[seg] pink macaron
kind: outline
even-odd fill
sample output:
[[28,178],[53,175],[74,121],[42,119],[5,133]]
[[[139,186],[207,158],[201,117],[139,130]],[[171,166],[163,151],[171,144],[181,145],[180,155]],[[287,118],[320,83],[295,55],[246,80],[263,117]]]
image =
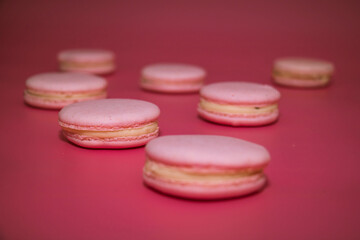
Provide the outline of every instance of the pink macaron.
[[159,191],[167,194],[185,198],[198,199],[217,199],[235,197],[241,196],[261,190],[266,185],[266,178],[263,172],[270,160],[270,156],[267,150],[262,146],[236,138],[223,136],[203,135],[174,135],[170,136],[163,136],[150,141],[146,146],[146,161],[143,171],[143,178],[145,184]]
[[80,73],[43,73],[41,74],[35,75],[26,80],[26,88],[24,92],[24,99],[26,103],[32,106],[49,109],[60,109],[69,104],[86,100],[106,98],[107,81],[104,78],[88,74]]
[[235,126],[258,126],[271,123],[277,120],[279,115],[278,104],[280,97],[280,93],[274,88],[268,85],[246,82],[218,82],[202,87],[200,91],[200,102],[198,106],[198,113],[203,119],[220,124]]
[[320,87],[326,86],[329,83],[334,71],[334,66],[331,62],[320,60],[315,59],[299,58],[281,58],[274,61],[272,76],[275,83],[286,86],[303,88]]
[[196,92],[200,89],[203,84],[206,74],[205,70],[200,67],[191,65],[183,64],[179,64],[165,63],[163,64],[155,64],[147,66],[142,70],[141,75],[141,80],[140,84],[142,88],[148,90],[157,92],[172,93],[187,93]]
[[82,72],[96,74],[107,74],[113,72],[115,69],[115,64],[114,62],[115,56],[113,52],[105,50],[91,49],[73,49],[71,50],[67,50],[63,51],[58,54],[58,58],[60,70],[65,71],[78,72]]
[[136,147],[144,145],[150,140],[158,136],[159,130],[157,120],[159,116],[160,112],[159,108],[155,105],[149,102],[131,99],[104,99],[100,100],[94,100],[76,103],[64,107],[59,113],[59,123],[62,128],[64,136],[71,142],[82,147],[93,148],[127,148]]

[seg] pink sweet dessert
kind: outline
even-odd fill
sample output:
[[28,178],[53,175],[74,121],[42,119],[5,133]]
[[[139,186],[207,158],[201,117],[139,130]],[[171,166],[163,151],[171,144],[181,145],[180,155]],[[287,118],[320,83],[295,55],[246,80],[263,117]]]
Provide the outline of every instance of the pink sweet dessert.
[[163,136],[150,141],[146,146],[146,161],[143,171],[143,179],[145,184],[159,191],[167,194],[185,198],[196,199],[216,199],[236,197],[252,193],[263,189],[266,183],[266,178],[263,172],[270,160],[270,156],[267,150],[263,147],[259,145],[239,139],[225,136],[201,135],[173,135],[171,136]]
[[155,105],[149,102],[131,99],[104,99],[100,100],[94,100],[76,103],[64,107],[59,113],[59,123],[62,128],[64,136],[71,142],[77,145],[88,148],[127,148],[136,147],[144,145],[150,140],[158,136],[159,130],[157,120],[159,116],[160,112],[159,108]]
[[115,64],[114,62],[115,56],[113,52],[105,50],[89,49],[73,49],[71,50],[67,50],[63,51],[58,54],[58,58],[60,70],[65,71],[78,72],[82,72],[94,74],[107,74],[113,72],[115,69]]
[[278,104],[280,97],[280,93],[274,88],[268,85],[245,82],[218,82],[202,87],[200,91],[200,102],[198,106],[198,113],[203,119],[220,124],[235,126],[257,126],[271,123],[277,120],[279,115]]
[[88,100],[106,98],[107,81],[103,78],[89,74],[79,73],[44,73],[30,77],[26,82],[26,88],[24,92],[24,99],[26,103],[32,106],[49,109],[60,109],[63,107],[72,103]]
[[203,84],[206,74],[205,70],[199,67],[191,65],[181,64],[174,64],[168,63],[166,64],[155,64],[147,66],[142,70],[141,76],[141,80],[140,84],[142,88],[148,90],[157,92],[172,93],[187,93],[196,92],[200,89]]
[[326,61],[314,59],[300,58],[282,58],[274,61],[272,76],[275,83],[286,86],[295,87],[305,88],[320,87],[326,86],[329,82],[332,76],[334,71],[334,67],[332,63]]

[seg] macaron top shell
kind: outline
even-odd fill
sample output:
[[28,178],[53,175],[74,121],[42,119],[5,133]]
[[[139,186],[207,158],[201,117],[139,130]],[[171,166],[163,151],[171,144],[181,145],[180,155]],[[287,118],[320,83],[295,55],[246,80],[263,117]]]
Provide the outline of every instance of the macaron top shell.
[[146,79],[152,79],[170,81],[191,81],[195,79],[204,78],[206,74],[205,70],[199,67],[191,65],[181,64],[172,64],[168,63],[166,64],[155,64],[147,66],[142,70],[142,77]]
[[165,164],[181,166],[197,166],[200,168],[233,168],[237,169],[250,168],[262,168],[269,162],[270,156],[267,150],[263,147],[259,145],[239,139],[225,136],[205,135],[171,135],[159,137],[149,142],[146,146],[146,151],[147,155],[151,160],[161,162]]
[[26,82],[26,88],[39,91],[50,92],[84,92],[93,91],[106,88],[107,82],[104,78],[88,74],[80,73],[43,73],[30,77]]
[[130,99],[103,99],[99,100],[93,100],[76,103],[64,107],[59,113],[59,123],[63,126],[81,130],[113,130],[136,126],[152,122],[158,118],[160,111],[156,105],[146,101]]
[[283,71],[299,73],[310,74],[330,74],[334,71],[334,67],[332,63],[327,61],[319,60],[315,59],[301,58],[289,57],[291,58],[284,58],[276,59],[274,63],[274,69],[278,70],[279,71]]
[[86,62],[91,62],[106,61],[114,59],[114,53],[110,51],[105,50],[93,49],[73,49],[71,50],[67,50],[63,51],[58,54],[58,59],[61,61],[67,61]]
[[268,85],[255,83],[245,82],[220,82],[207,85],[201,88],[200,94],[203,98],[221,103],[234,104],[266,104],[276,102],[280,99],[280,93],[274,88]]

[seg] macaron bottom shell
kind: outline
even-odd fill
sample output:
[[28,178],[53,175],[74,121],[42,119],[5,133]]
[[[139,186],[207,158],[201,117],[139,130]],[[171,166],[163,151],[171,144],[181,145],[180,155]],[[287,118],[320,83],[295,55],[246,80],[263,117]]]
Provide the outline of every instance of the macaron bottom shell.
[[239,184],[227,184],[210,186],[194,184],[185,184],[178,182],[165,181],[155,178],[149,176],[145,174],[143,176],[144,183],[148,186],[163,193],[183,198],[199,200],[211,200],[231,198],[238,197],[254,193],[261,190],[265,187],[267,180],[265,175],[253,181],[246,182]]
[[228,114],[212,112],[207,111],[199,107],[198,108],[198,112],[199,116],[206,120],[220,124],[228,125],[233,126],[257,126],[266,125],[274,122],[278,119],[279,113],[278,109],[275,110],[267,114],[252,115],[240,114]]
[[330,81],[330,77],[318,79],[318,80],[299,79],[295,78],[281,77],[273,76],[273,80],[276,84],[284,86],[292,87],[307,88],[313,88],[324,87],[328,85]]
[[104,92],[100,94],[86,97],[74,98],[70,98],[65,96],[63,97],[54,97],[56,98],[49,97],[35,96],[37,95],[30,94],[26,91],[25,90],[24,97],[24,101],[29,105],[35,107],[47,109],[51,109],[58,110],[70,104],[78,102],[90,100],[103,99],[107,96],[106,92]]
[[153,81],[146,80],[142,80],[141,83],[141,87],[146,90],[155,92],[172,93],[191,93],[198,92],[202,86],[202,82],[196,81],[195,83],[189,82],[182,82],[174,83],[168,82],[170,83]]
[[64,136],[71,142],[77,145],[88,148],[127,148],[136,147],[144,145],[149,141],[154,138],[158,136],[159,132],[159,128],[157,122],[152,123],[134,127],[130,127],[120,130],[114,130],[94,131],[79,130],[73,125],[72,128],[68,128],[66,124],[60,123],[62,126]]
[[103,75],[108,74],[114,72],[115,68],[116,67],[112,64],[108,65],[104,64],[106,65],[92,66],[90,63],[88,66],[85,64],[81,66],[76,66],[76,64],[73,64],[73,66],[70,64],[66,64],[62,63],[60,66],[60,70],[66,72],[79,72],[86,73]]
[[64,131],[63,132],[64,136],[71,142],[79,146],[87,148],[100,149],[113,149],[130,148],[139,147],[144,145],[152,139],[157,137],[159,133],[158,131],[136,137],[132,137],[110,138],[99,138],[83,137],[80,135],[74,134]]

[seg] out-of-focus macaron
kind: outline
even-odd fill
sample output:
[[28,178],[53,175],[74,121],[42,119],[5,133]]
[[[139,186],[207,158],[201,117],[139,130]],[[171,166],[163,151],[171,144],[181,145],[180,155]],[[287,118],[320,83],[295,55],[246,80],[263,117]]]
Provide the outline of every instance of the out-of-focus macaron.
[[62,51],[58,54],[58,58],[60,70],[65,71],[78,72],[82,72],[94,74],[99,74],[99,75],[111,73],[115,70],[115,62],[114,64],[115,57],[114,53],[110,51],[105,50],[91,49],[73,49],[71,50],[66,50]]
[[260,145],[235,138],[222,136],[206,135],[174,135],[170,136],[163,136],[150,141],[146,146],[146,161],[143,171],[143,177],[145,184],[159,191],[167,194],[185,198],[198,199],[215,199],[235,197],[241,196],[261,190],[266,185],[266,178],[263,172],[270,160],[270,156],[267,150]]
[[330,62],[321,60],[304,58],[279,58],[274,61],[272,76],[275,83],[286,86],[303,88],[320,87],[324,86],[328,84],[333,74],[334,70],[334,65]]
[[144,145],[150,140],[158,136],[159,130],[157,120],[161,111],[156,105],[146,101],[130,99],[104,99],[100,100],[94,100],[76,103],[64,107],[59,113],[59,123],[62,128],[64,136],[71,142],[77,145],[89,148],[127,148],[136,147]]
[[169,93],[187,93],[196,92],[200,89],[203,84],[206,73],[204,69],[200,67],[191,65],[183,64],[164,63],[162,64],[155,64],[147,66],[142,69],[141,76],[141,80],[140,84],[142,88],[151,91]]
[[257,126],[271,123],[277,120],[279,115],[278,104],[280,97],[280,93],[274,88],[268,85],[248,82],[220,82],[207,85],[201,88],[200,93],[200,102],[198,106],[198,112],[201,117],[209,121],[222,124],[236,126]]
[[107,86],[107,81],[102,77],[81,73],[42,73],[31,77],[26,80],[26,87],[24,93],[24,99],[26,103],[32,106],[49,109],[60,109],[69,104],[86,100],[106,98],[107,94],[106,90]]

